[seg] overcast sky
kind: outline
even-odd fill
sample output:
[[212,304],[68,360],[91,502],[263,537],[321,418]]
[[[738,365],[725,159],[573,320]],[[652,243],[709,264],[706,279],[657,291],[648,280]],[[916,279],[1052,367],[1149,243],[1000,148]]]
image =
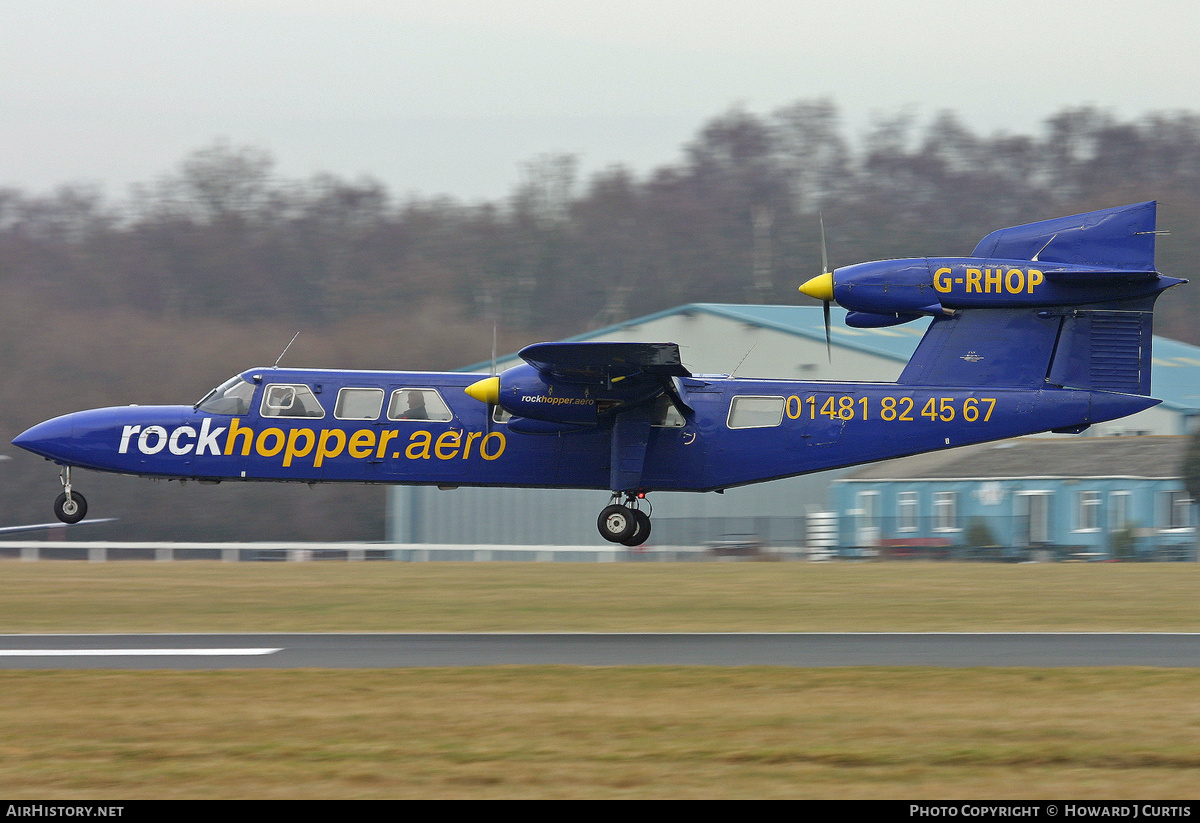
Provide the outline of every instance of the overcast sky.
[[395,193],[449,194],[470,200],[499,198],[512,191],[522,163],[542,153],[577,153],[585,173],[620,162],[641,172],[680,159],[680,150],[706,120],[737,104],[761,114],[796,100],[830,97],[839,105],[850,137],[861,133],[873,117],[913,108],[925,120],[941,109],[953,109],[976,131],[1036,132],[1045,117],[1068,106],[1095,103],[1127,118],[1151,111],[1200,109],[1200,3],[1190,0],[1056,2],[1052,0],[827,0],[820,2],[773,0],[421,0],[55,0],[51,3],[0,0],[0,183],[41,193],[63,183],[102,183],[111,197],[172,170],[186,154],[220,139],[270,150],[282,175],[303,178],[320,171],[378,177]]

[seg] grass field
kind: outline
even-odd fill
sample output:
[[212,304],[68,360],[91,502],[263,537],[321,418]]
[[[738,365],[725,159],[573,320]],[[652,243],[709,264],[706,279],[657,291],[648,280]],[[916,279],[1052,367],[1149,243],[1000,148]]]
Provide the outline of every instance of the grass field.
[[[1200,794],[1200,670],[1064,669],[489,667],[421,670],[214,672],[0,672],[0,793],[11,798],[592,797],[1191,798]],[[13,562],[0,564],[0,632],[568,630],[622,631],[859,630],[1200,630],[1200,565],[1040,565],[720,563],[716,564],[286,564]]]
[[323,563],[113,562],[97,564],[69,561],[19,562],[0,562],[0,632],[247,631],[980,631],[1067,630],[1200,631],[1200,564],[725,563]]

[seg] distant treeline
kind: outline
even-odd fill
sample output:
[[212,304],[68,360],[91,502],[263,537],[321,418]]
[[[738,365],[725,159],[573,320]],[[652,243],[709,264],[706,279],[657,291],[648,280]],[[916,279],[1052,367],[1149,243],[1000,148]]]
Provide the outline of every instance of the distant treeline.
[[[1175,236],[1161,243],[1160,269],[1187,277],[1187,264],[1200,250],[1200,116],[1189,113],[1150,115],[1127,123],[1092,107],[1064,111],[1047,120],[1040,135],[977,135],[948,112],[923,125],[906,115],[879,122],[858,142],[847,140],[832,102],[799,102],[766,116],[734,109],[708,122],[686,148],[684,161],[640,177],[618,166],[581,181],[571,156],[543,156],[528,163],[518,188],[505,201],[468,206],[447,198],[397,199],[379,182],[319,176],[304,182],[273,177],[273,160],[261,150],[218,144],[191,154],[170,177],[135,188],[126,202],[110,204],[88,189],[65,188],[47,197],[0,190],[0,280],[38,288],[74,306],[131,308],[155,317],[291,317],[319,323],[379,312],[406,314],[431,301],[517,329],[571,332],[688,301],[789,302],[801,300],[795,286],[820,267],[818,215],[823,213],[833,265],[886,256],[966,253],[981,236],[997,227],[1141,199],[1163,200],[1162,222]],[[1200,343],[1200,328],[1168,319],[1166,333]]]
[[[503,201],[471,206],[448,198],[399,199],[378,182],[321,176],[305,181],[279,179],[269,156],[259,149],[217,144],[191,154],[170,175],[135,188],[119,203],[86,188],[65,188],[47,195],[0,189],[0,438],[4,443],[31,423],[80,408],[130,403],[191,402],[238,370],[271,363],[297,329],[303,332],[286,358],[290,365],[369,368],[451,368],[488,359],[495,322],[502,352],[688,302],[807,302],[795,289],[821,266],[819,216],[823,215],[832,266],[885,257],[968,253],[982,236],[999,227],[1141,200],[1160,200],[1159,269],[1186,278],[1200,252],[1200,116],[1189,113],[1150,115],[1127,122],[1092,108],[1067,110],[1047,120],[1039,135],[977,135],[949,113],[923,124],[906,115],[879,122],[859,141],[846,138],[832,102],[798,102],[766,116],[734,108],[703,126],[679,163],[642,176],[617,166],[581,181],[572,156],[544,156],[527,163],[519,186]],[[75,478],[97,516],[120,516],[118,524],[91,527],[95,539],[381,539],[382,491],[377,487],[296,487],[262,484],[186,486],[80,473]],[[6,446],[0,469],[0,525],[46,521],[58,486],[55,467]],[[1159,304],[1156,332],[1200,344],[1200,284],[1171,290]]]

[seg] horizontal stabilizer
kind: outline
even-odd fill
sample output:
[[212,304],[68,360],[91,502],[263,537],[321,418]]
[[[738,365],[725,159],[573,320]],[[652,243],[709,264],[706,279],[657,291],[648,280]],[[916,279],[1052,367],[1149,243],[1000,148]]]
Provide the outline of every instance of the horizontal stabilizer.
[[993,259],[1032,260],[1094,266],[1098,268],[1142,272],[1154,272],[1156,201],[1111,208],[997,230],[983,238],[972,253],[972,257]]
[[667,377],[688,377],[692,374],[682,365],[678,345],[670,343],[581,342],[536,343],[523,349],[518,354],[538,371],[550,373],[565,379],[586,382],[596,382],[642,374]]

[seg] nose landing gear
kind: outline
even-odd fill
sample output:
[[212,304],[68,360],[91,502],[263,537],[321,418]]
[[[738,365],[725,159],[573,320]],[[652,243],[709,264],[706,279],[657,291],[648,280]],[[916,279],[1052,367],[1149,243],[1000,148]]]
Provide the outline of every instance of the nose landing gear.
[[650,512],[641,511],[640,504],[645,499],[632,492],[625,492],[625,503],[617,503],[621,496],[615,492],[609,505],[603,509],[598,518],[598,530],[605,540],[631,547],[643,544],[648,538],[651,532]]
[[60,473],[60,481],[64,490],[55,500],[54,509],[56,517],[63,523],[72,524],[78,523],[85,518],[87,511],[87,502],[82,494],[72,491],[71,480],[71,467],[66,465]]

